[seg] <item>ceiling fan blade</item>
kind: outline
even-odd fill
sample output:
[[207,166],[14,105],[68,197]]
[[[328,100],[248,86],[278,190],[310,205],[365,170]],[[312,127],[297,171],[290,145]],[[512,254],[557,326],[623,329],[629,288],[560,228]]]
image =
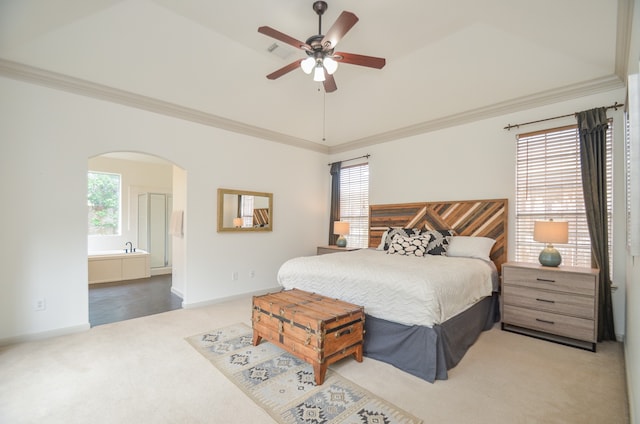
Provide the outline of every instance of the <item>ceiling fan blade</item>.
[[334,78],[333,75],[328,74],[325,69],[325,81],[323,81],[323,85],[326,93],[330,93],[333,92],[337,90],[337,86]]
[[262,26],[258,28],[258,32],[276,39],[292,46],[298,48],[305,50],[311,50],[311,47],[307,44],[283,33],[268,26]]
[[343,11],[336,21],[327,32],[322,41],[323,49],[333,49],[343,37],[359,20],[357,16],[351,12]]
[[296,69],[299,69],[300,65],[300,64],[303,59],[299,59],[279,69],[268,75],[267,74],[267,79],[274,80]]
[[332,56],[335,61],[349,64],[369,67],[379,69],[383,68],[386,63],[386,59],[382,58],[342,52],[337,52]]

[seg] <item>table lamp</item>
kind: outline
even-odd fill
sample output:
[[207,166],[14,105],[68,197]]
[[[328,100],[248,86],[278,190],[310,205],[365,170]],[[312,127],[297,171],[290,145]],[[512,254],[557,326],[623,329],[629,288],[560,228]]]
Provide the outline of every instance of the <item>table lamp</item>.
[[541,252],[539,256],[539,261],[543,266],[556,267],[561,263],[562,259],[560,254],[557,249],[554,248],[552,243],[568,243],[568,222],[564,221],[556,221],[550,220],[548,221],[535,221],[534,226],[534,231],[533,240],[540,242],[547,243],[547,245]]
[[234,227],[238,228],[242,227],[243,223],[243,219],[239,217],[233,219],[233,223]]
[[349,222],[338,221],[334,221],[334,229],[333,233],[340,236],[339,237],[336,242],[337,247],[346,247],[347,241],[344,235],[349,234],[350,226]]

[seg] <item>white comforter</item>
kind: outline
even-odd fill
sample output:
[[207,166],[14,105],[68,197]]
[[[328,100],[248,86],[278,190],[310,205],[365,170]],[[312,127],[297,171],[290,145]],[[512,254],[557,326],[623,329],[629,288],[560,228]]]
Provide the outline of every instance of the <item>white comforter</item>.
[[427,255],[423,257],[402,256],[372,249],[364,249],[356,251],[295,258],[284,263],[278,273],[278,283],[286,289],[298,288],[366,307],[364,312],[375,317],[407,325],[418,325],[431,326],[441,323],[465,310],[482,298],[491,295],[493,268],[486,262],[478,259]]

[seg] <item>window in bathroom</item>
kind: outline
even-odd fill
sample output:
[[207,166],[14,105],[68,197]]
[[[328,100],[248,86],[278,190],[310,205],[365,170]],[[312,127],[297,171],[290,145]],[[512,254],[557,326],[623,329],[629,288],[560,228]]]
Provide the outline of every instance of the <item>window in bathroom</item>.
[[88,171],[88,221],[89,235],[120,235],[120,230],[121,181],[121,176],[117,174]]

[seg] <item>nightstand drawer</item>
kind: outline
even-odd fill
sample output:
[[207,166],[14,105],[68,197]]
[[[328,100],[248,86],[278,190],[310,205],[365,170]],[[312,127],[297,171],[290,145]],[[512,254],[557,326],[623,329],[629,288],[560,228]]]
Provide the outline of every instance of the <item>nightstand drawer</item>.
[[542,269],[531,269],[515,267],[503,267],[504,279],[511,285],[515,285],[539,289],[558,291],[595,297],[596,287],[596,278],[587,274],[583,274]]
[[504,307],[504,315],[509,318],[502,321],[505,323],[567,337],[596,343],[594,327],[594,321],[586,319],[562,315],[541,311],[517,307],[505,304]]
[[595,311],[593,297],[557,292],[552,292],[526,287],[509,284],[503,286],[502,292],[503,304],[516,306],[555,313],[559,313],[592,320],[595,319]]

